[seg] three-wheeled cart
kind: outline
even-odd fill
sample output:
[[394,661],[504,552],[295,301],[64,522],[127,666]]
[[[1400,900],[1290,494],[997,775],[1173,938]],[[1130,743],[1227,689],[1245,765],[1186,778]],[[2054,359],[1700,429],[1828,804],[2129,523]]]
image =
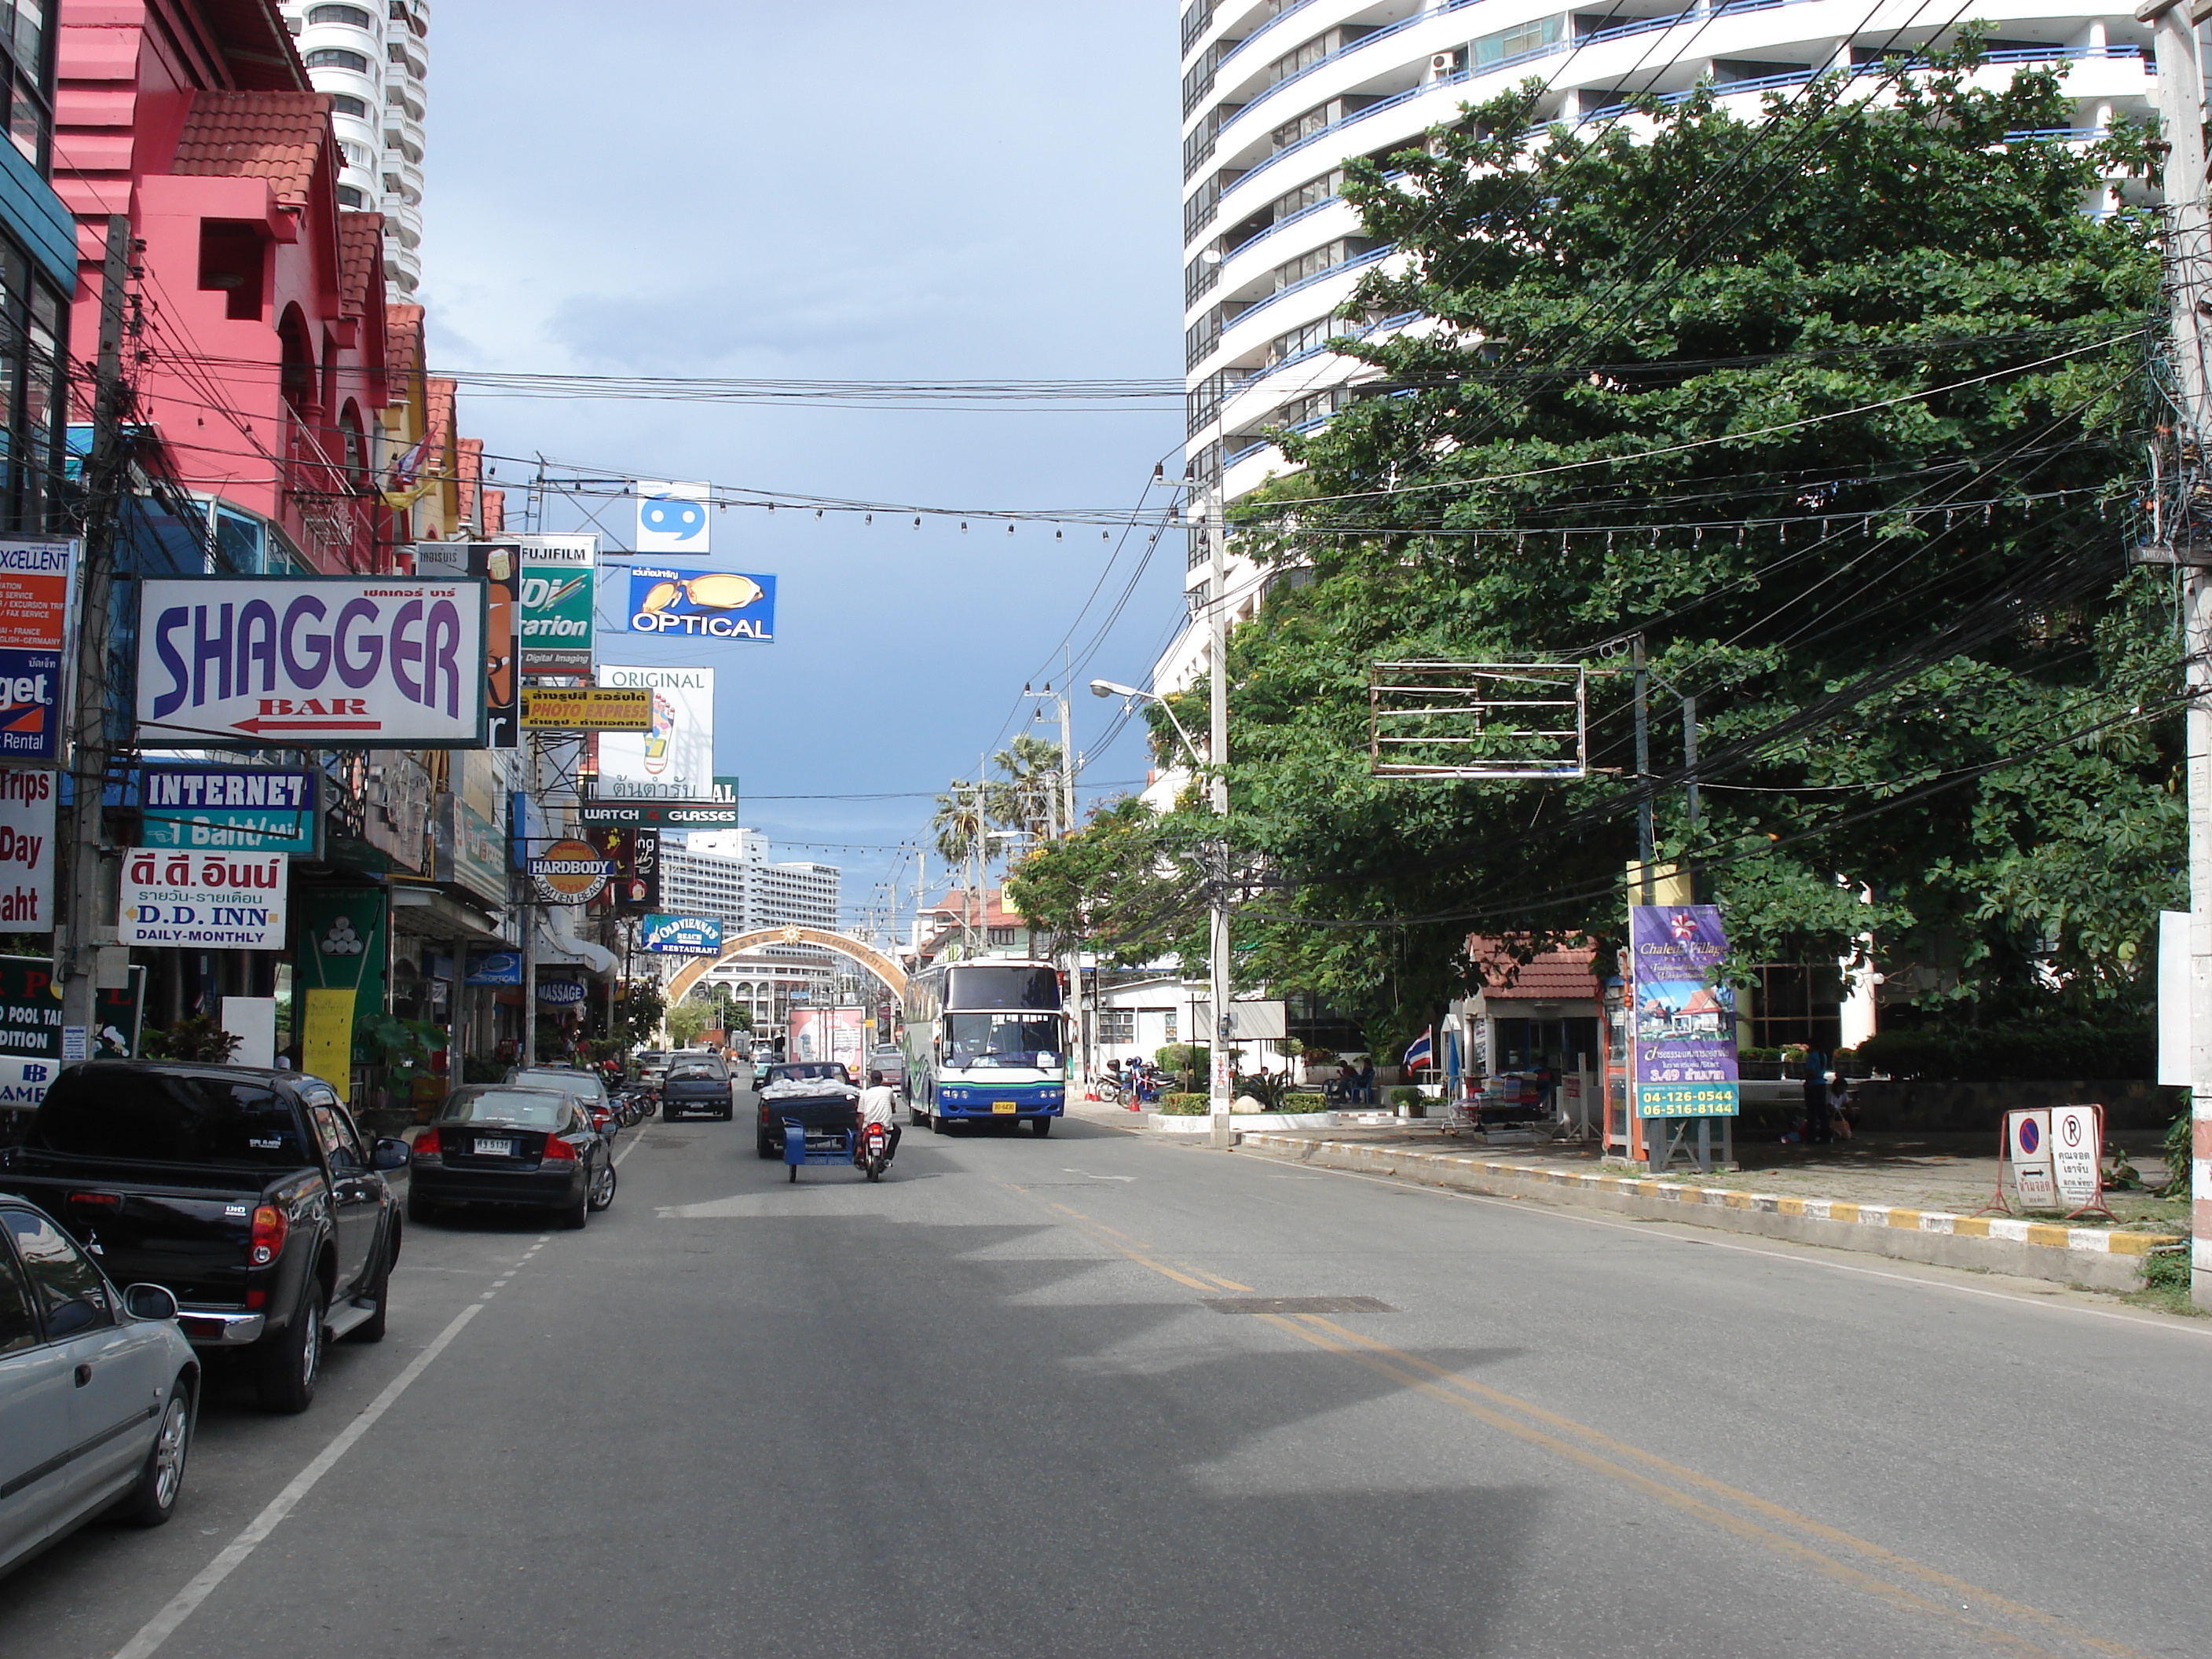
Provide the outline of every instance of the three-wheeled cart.
[[856,1130],[817,1132],[811,1139],[804,1124],[798,1119],[784,1118],[783,1159],[788,1167],[788,1180],[796,1182],[801,1164],[854,1164]]

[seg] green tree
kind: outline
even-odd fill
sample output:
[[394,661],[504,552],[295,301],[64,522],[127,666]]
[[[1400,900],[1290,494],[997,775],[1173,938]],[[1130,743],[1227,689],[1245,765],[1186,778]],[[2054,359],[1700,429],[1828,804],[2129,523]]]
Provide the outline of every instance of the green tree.
[[701,999],[688,997],[665,1012],[664,1024],[672,1044],[678,1048],[689,1048],[708,1026],[713,1018],[711,1006]]
[[[2166,578],[2124,568],[2124,510],[2142,467],[2143,335],[2159,292],[2152,226],[2133,210],[2087,216],[2106,171],[2144,164],[2142,135],[2122,130],[2091,148],[2007,136],[2071,128],[2075,115],[2057,74],[2022,70],[2001,91],[1971,87],[1972,44],[1869,103],[1868,81],[1826,80],[1747,124],[1703,96],[1646,109],[1650,133],[1528,131],[1528,88],[1483,106],[1422,148],[1346,169],[1364,231],[1406,256],[1364,280],[1351,315],[1431,320],[1334,342],[1378,377],[1324,428],[1279,441],[1303,468],[1243,506],[1238,535],[1258,556],[1310,572],[1232,635],[1230,661],[1240,978],[1317,992],[1366,1022],[1378,1053],[1425,1024],[1437,1003],[1478,972],[1463,949],[1469,932],[1505,937],[1524,952],[1565,936],[1620,936],[1623,864],[1636,853],[1626,641],[1640,632],[1654,664],[1655,787],[1662,855],[1694,860],[1748,961],[1833,958],[1870,933],[1927,1001],[1991,1009],[2140,1006],[2156,911],[2179,895],[2178,676]],[[1409,659],[1589,663],[1593,775],[1580,783],[1419,782],[1369,775],[1367,689],[1371,664]],[[1689,824],[1680,788],[1675,692],[1698,696],[1704,811]]]

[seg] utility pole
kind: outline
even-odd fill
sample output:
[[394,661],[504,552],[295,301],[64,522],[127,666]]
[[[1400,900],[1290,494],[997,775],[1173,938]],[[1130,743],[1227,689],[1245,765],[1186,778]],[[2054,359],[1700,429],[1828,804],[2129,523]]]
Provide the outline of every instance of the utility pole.
[[[537,930],[536,879],[528,868],[531,844],[526,817],[522,838],[525,867],[521,873],[519,909],[521,935],[522,1051],[517,1062],[525,1068],[537,1065]],[[526,734],[525,792],[526,813],[538,811],[540,775],[538,739],[535,732]]]
[[1692,695],[1681,697],[1684,755],[1686,770],[1685,797],[1686,818],[1685,848],[1680,873],[1688,884],[1688,896],[1692,902],[1696,901],[1695,878],[1687,848],[1696,836],[1700,812],[1699,790],[1696,769],[1698,757],[1697,698]]
[[1639,896],[1637,902],[1647,907],[1656,902],[1655,884],[1656,841],[1653,803],[1649,785],[1650,767],[1648,697],[1650,675],[1644,636],[1640,632],[1633,637],[1632,659],[1634,726],[1634,761],[1638,787],[1638,816]]
[[[1062,837],[1077,834],[1074,755],[1072,742],[1072,714],[1069,694],[1072,669],[1072,647],[1064,647],[1064,672],[1058,696],[1060,740],[1058,815]],[[1070,1086],[1085,1083],[1091,1074],[1092,1057],[1091,1027],[1083,1000],[1082,945],[1079,935],[1067,940],[1065,969],[1066,982],[1074,994],[1073,1034],[1075,1064]]]
[[[2203,135],[2204,93],[2197,26],[2212,9],[2205,0],[2146,0],[2135,11],[2139,21],[2154,23],[2158,109],[2166,153],[2162,182],[2167,222],[2166,272],[2173,368],[2183,412],[2176,450],[2186,501],[2190,478],[2203,479],[2212,420],[2201,307],[2212,301],[2212,225],[2208,225],[2207,161]],[[2191,955],[2190,1031],[2192,1135],[2192,1302],[2212,1310],[2212,572],[2201,564],[2183,563],[2185,667],[2191,698],[2185,715]],[[2184,552],[2182,537],[2174,537],[2178,558],[2203,557]]]
[[124,482],[120,428],[124,396],[120,353],[132,235],[128,215],[114,214],[108,220],[104,255],[93,444],[87,467],[88,508],[82,549],[82,600],[77,622],[70,902],[62,1016],[64,1026],[88,1034],[94,1030],[100,931],[103,806],[109,754],[106,702],[113,548]]
[[1212,1145],[1224,1149],[1232,1144],[1230,1120],[1232,1103],[1230,893],[1230,854],[1226,826],[1229,806],[1227,773],[1229,757],[1226,679],[1226,607],[1225,496],[1217,486],[1206,514],[1210,555],[1211,655],[1208,760],[1212,775],[1211,796],[1214,812],[1222,822],[1210,917],[1210,978],[1215,1029],[1212,1044],[1209,1100]]

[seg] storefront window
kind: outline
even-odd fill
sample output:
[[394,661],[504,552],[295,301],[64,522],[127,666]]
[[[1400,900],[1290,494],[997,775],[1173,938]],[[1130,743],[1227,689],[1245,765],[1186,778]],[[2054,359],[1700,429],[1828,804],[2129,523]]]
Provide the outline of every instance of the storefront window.
[[0,428],[8,465],[0,484],[0,526],[15,532],[48,530],[54,511],[54,459],[61,442],[65,410],[64,355],[59,347],[63,300],[19,248],[0,238]]

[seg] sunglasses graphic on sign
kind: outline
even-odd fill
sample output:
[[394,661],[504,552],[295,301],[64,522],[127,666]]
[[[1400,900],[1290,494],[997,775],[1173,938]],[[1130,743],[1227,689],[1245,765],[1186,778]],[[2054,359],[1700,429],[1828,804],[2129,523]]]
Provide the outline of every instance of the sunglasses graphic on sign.
[[637,523],[635,546],[641,552],[704,554],[709,550],[707,499],[710,487],[703,483],[659,483],[641,481],[636,485]]

